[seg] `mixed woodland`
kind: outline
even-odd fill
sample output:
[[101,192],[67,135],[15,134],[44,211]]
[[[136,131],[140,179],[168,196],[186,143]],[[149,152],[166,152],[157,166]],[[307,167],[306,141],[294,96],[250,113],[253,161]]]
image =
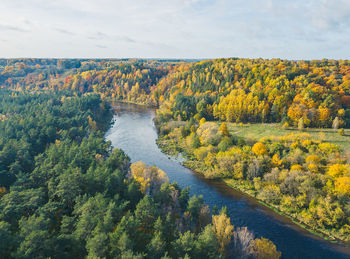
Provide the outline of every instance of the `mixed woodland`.
[[[7,61],[1,73],[0,106],[0,252],[1,258],[198,258],[202,257],[213,258],[235,257],[240,258],[279,258],[281,254],[270,240],[256,236],[245,227],[233,227],[224,207],[219,211],[211,211],[200,196],[189,196],[189,189],[182,189],[175,183],[170,183],[166,173],[155,167],[149,166],[140,161],[133,164],[122,150],[111,148],[111,143],[105,141],[104,134],[110,125],[112,113],[107,96],[98,92],[96,87],[81,89],[71,89],[66,79],[75,76],[81,61],[71,60],[67,61],[69,66],[62,69],[52,60],[25,60],[10,68]],[[144,65],[128,63],[125,68],[128,73],[136,74]],[[155,76],[144,76],[154,83],[165,68],[154,65]],[[58,83],[54,88],[48,79],[53,73]],[[100,68],[105,64],[96,64],[96,72]],[[128,82],[134,82],[134,78],[128,77]],[[60,73],[65,75],[62,82]],[[123,68],[125,64],[117,64]]]
[[[140,162],[131,165],[128,157],[119,149],[112,150],[110,144],[102,138],[109,125],[111,117],[109,101],[120,101],[144,104],[157,108],[156,124],[159,135],[159,144],[167,153],[180,153],[186,157],[185,165],[209,178],[221,179],[231,186],[248,194],[307,227],[331,239],[350,241],[350,155],[340,146],[322,137],[315,138],[308,131],[332,129],[332,134],[341,136],[346,139],[350,125],[350,62],[345,60],[298,61],[232,58],[191,62],[171,60],[92,60],[18,59],[0,60],[0,235],[1,241],[0,254],[6,258],[81,258],[197,258],[201,257],[220,258],[235,256],[239,258],[278,258],[280,254],[272,242],[263,238],[257,238],[247,229],[232,226],[224,208],[219,212],[211,211],[199,196],[190,197],[187,190],[169,182],[164,172]],[[258,139],[240,137],[233,128],[247,129],[250,124],[265,126],[273,124],[291,133],[280,136],[267,136]]]

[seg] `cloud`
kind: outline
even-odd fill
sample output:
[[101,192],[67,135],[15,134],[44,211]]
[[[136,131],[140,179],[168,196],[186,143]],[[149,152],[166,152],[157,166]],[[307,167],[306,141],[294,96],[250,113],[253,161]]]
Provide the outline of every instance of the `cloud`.
[[93,40],[98,40],[111,38],[109,37],[111,36],[103,32],[99,31],[98,31],[92,34],[90,33],[92,32],[89,32],[87,38]]
[[63,34],[74,36],[77,34],[70,31],[60,28],[54,28],[52,29]]
[[262,2],[255,0],[256,6],[269,15],[282,21],[287,21],[291,24],[296,24],[302,22],[304,27],[308,27],[318,31],[320,30],[327,31],[335,30],[342,26],[350,26],[350,1],[346,0],[311,0],[307,1],[301,0],[288,1],[284,0],[269,0]]
[[104,32],[98,31],[86,37],[88,38],[88,39],[96,41],[96,40],[109,41],[114,42],[119,41],[129,43],[137,43],[137,41],[125,35],[118,35],[108,34]]
[[116,36],[117,39],[121,41],[124,41],[130,43],[137,43],[137,41],[127,36]]
[[16,31],[17,32],[29,32],[29,30],[19,27],[10,25],[0,24],[0,30]]
[[[344,0],[265,0],[133,0],[132,4],[125,0],[58,0],[54,1],[38,0],[0,0],[0,31],[5,31],[8,42],[1,42],[2,51],[10,56],[14,56],[89,57],[109,56],[114,57],[185,57],[190,58],[235,56],[244,57],[278,57],[291,59],[332,57],[350,58],[350,47],[347,43],[350,39],[350,0]],[[66,38],[70,40],[70,44],[65,43]],[[17,48],[21,43],[22,49]]]
[[321,3],[315,4],[311,10],[311,19],[312,23],[317,29],[324,30],[336,30],[343,26],[350,26],[350,1],[340,0],[331,1],[329,0],[322,0]]
[[105,49],[107,48],[107,46],[96,44],[95,46],[98,48]]

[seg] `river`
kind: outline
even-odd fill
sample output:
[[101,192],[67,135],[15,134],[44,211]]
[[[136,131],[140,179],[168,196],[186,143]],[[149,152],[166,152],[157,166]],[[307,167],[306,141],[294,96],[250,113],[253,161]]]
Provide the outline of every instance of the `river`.
[[180,159],[170,158],[165,154],[163,154],[156,144],[157,134],[153,121],[155,114],[154,110],[141,106],[120,103],[114,106],[115,113],[113,125],[106,134],[106,139],[111,141],[113,146],[124,150],[133,162],[143,160],[146,164],[156,166],[166,172],[170,180],[178,183],[182,188],[189,187],[191,195],[202,195],[206,204],[218,207],[226,206],[233,225],[237,227],[246,226],[258,237],[263,236],[273,241],[281,252],[283,258],[313,258],[318,259],[325,258],[329,259],[334,258],[350,258],[350,249],[341,245],[332,244],[310,234],[287,219],[282,217],[248,197],[228,187],[223,182],[207,180],[181,165]]

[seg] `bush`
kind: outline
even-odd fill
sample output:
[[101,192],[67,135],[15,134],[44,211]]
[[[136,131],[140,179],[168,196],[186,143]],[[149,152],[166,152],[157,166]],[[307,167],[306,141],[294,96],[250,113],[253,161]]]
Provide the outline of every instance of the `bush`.
[[289,128],[289,124],[290,123],[286,122],[282,125],[282,129],[286,129]]
[[220,151],[224,151],[228,150],[229,147],[233,145],[233,142],[231,138],[226,136],[225,137],[224,136],[218,145],[219,152]]

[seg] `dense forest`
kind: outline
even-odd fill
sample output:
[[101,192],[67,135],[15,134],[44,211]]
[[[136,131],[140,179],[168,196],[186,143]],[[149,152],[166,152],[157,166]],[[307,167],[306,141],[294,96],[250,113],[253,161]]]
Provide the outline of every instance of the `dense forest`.
[[274,59],[270,60],[258,59],[241,59],[231,58],[188,63],[180,61],[132,60],[52,60],[41,59],[0,60],[0,85],[13,89],[70,89],[81,93],[92,92],[100,93],[104,97],[108,97],[156,106],[166,102],[172,110],[174,117],[180,116],[185,120],[198,113],[208,120],[215,120],[231,122],[281,122],[287,126],[297,126],[302,123],[304,127],[332,127],[334,121],[337,117],[337,128],[350,127],[350,62],[345,60],[293,61]]
[[[109,258],[197,258],[203,256],[217,258],[235,255],[239,257],[277,258],[281,255],[271,241],[263,238],[256,238],[245,228],[234,228],[224,210],[211,212],[200,197],[189,197],[187,189],[181,190],[176,183],[169,183],[165,172],[139,162],[131,165],[127,156],[117,149],[112,152],[110,144],[104,141],[103,136],[111,118],[108,101],[117,100],[151,105],[158,108],[156,122],[159,135],[159,144],[165,151],[184,154],[187,159],[186,165],[210,178],[222,179],[235,188],[247,193],[284,214],[332,239],[350,240],[350,157],[344,150],[350,125],[350,62],[341,60],[299,61],[231,58],[194,62],[163,60],[92,60],[18,59],[0,60],[0,156],[1,210],[0,219],[1,253],[4,257],[29,258],[63,258],[70,257]],[[249,138],[240,137],[238,131],[249,131],[249,125],[260,123],[286,130],[289,134]],[[333,128],[331,134],[342,137],[343,146],[310,133],[312,128],[322,129]]]
[[0,84],[4,87],[19,91],[26,90],[62,90],[66,89],[81,93],[88,93],[93,92],[98,93],[103,97],[109,97],[120,100],[125,100],[145,104],[154,105],[158,104],[158,96],[152,89],[162,77],[172,70],[172,66],[178,62],[135,60],[77,60],[25,59],[21,60],[15,59],[14,60],[0,61]]
[[297,126],[301,119],[305,127],[331,127],[334,119],[338,117],[340,127],[349,126],[350,112],[350,63],[346,61],[325,60],[321,61],[291,61],[279,60],[221,59],[200,62],[191,65],[181,66],[158,84],[158,88],[170,103],[170,107],[174,113],[174,117],[181,116],[182,119],[188,119],[197,113],[208,120],[217,120],[231,122],[281,122],[291,126]]
[[109,104],[94,93],[83,95],[66,91],[53,92],[19,91],[0,89],[0,134],[1,138],[0,149],[1,173],[0,184],[0,252],[1,258],[196,258],[205,257],[210,258],[241,257],[264,258],[279,258],[280,254],[272,242],[264,238],[256,238],[246,227],[235,228],[227,216],[224,208],[219,212],[211,212],[201,197],[194,196],[190,197],[188,189],[180,189],[176,183],[170,183],[165,173],[157,168],[146,166],[142,161],[131,165],[128,157],[119,148],[112,151],[110,143],[105,141],[103,136],[110,123],[111,113]]

